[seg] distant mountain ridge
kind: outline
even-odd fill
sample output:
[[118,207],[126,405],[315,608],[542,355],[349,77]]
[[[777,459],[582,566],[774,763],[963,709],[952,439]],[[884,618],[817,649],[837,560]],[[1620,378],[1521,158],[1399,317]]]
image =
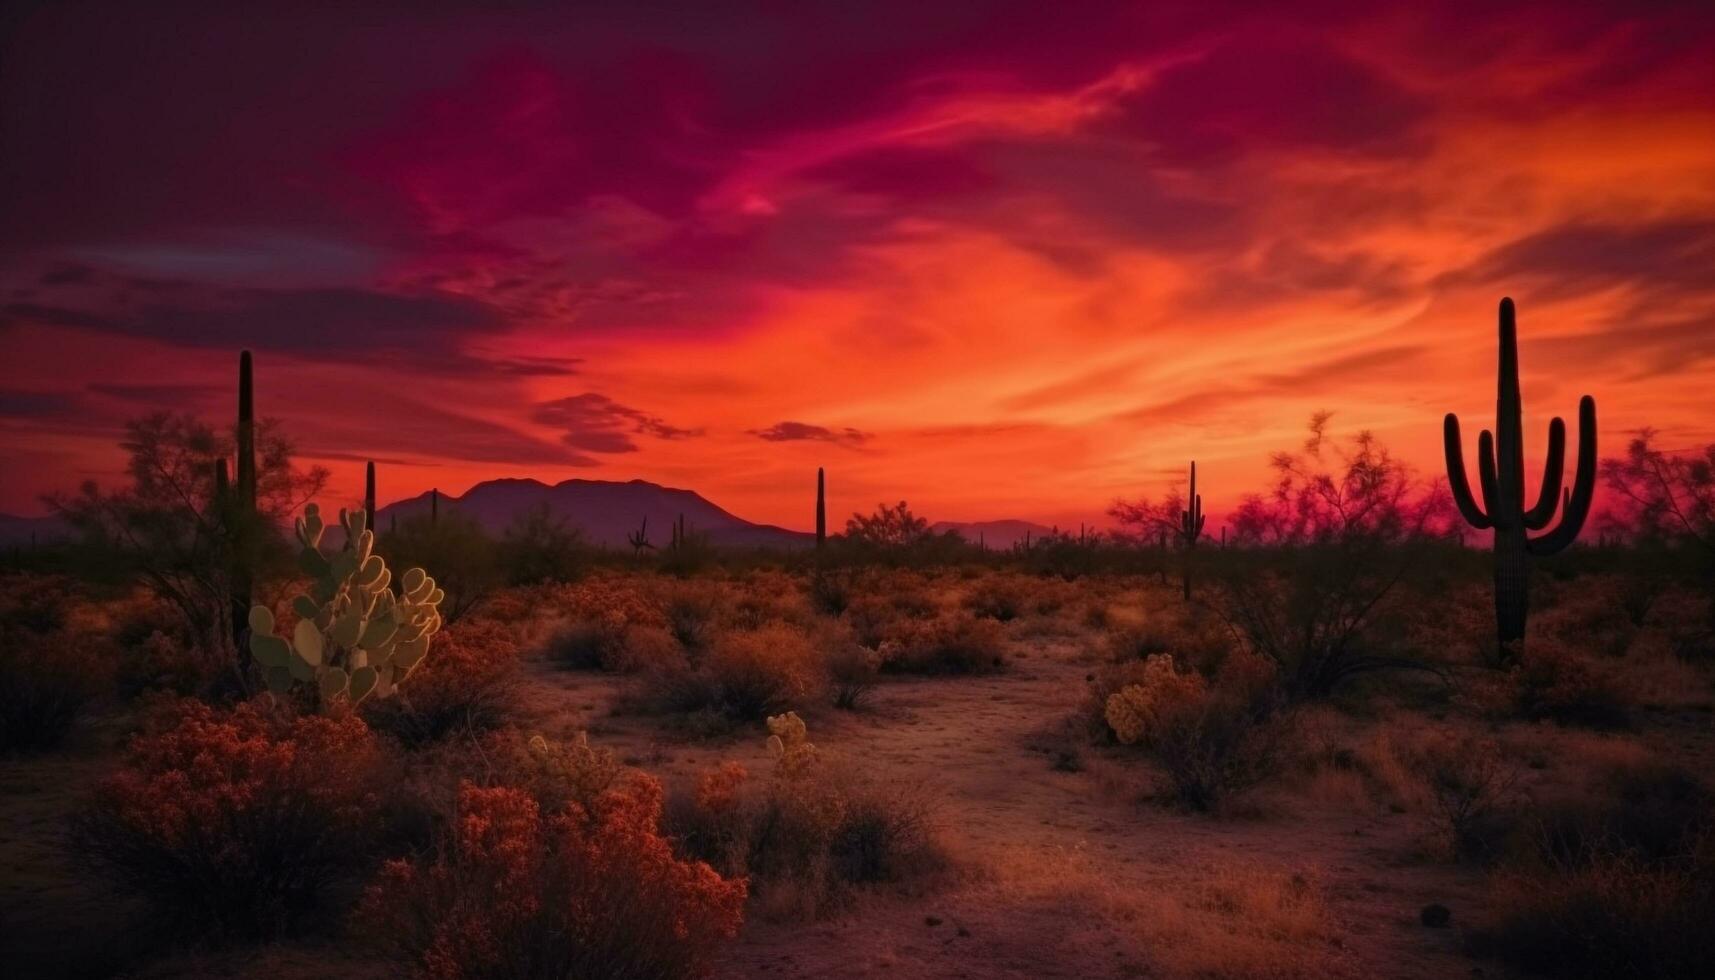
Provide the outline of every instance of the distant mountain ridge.
[[930,530],[936,533],[955,532],[972,544],[981,543],[991,549],[1008,549],[1025,540],[1027,535],[1034,541],[1053,533],[1054,529],[1049,526],[1023,520],[1011,519],[968,522],[940,521],[932,524]]
[[72,537],[72,528],[57,516],[23,517],[7,514],[0,514],[0,544],[11,545],[28,545],[33,541],[39,545]]
[[[727,547],[802,547],[814,544],[814,534],[740,519],[693,491],[667,487],[643,480],[617,481],[574,479],[551,485],[529,478],[500,478],[476,484],[461,496],[441,493],[439,506],[445,511],[455,510],[479,523],[489,534],[498,535],[528,511],[546,505],[551,514],[580,529],[591,543],[618,548],[629,547],[627,539],[647,518],[649,539],[657,548],[667,545],[672,523],[682,516],[688,528],[707,535],[712,544]],[[430,513],[430,492],[379,508],[375,522],[383,531],[394,521]]]

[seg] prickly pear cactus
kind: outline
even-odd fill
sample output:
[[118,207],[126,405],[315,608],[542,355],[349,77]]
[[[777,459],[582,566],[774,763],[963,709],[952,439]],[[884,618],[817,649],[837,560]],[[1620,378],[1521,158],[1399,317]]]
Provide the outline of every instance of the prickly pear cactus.
[[275,634],[275,616],[266,606],[253,606],[249,614],[251,652],[264,671],[269,690],[283,694],[296,684],[313,684],[322,704],[345,698],[356,704],[370,696],[387,697],[424,661],[432,637],[442,625],[437,606],[444,594],[421,568],[413,568],[401,575],[396,592],[392,587],[392,574],[381,557],[372,553],[374,538],[363,511],[340,511],[339,519],[346,532],[346,548],[325,556],[318,547],[326,525],[313,502],[296,522],[296,534],[302,546],[298,565],[314,582],[309,593],[296,596],[291,604],[299,619],[289,639]]

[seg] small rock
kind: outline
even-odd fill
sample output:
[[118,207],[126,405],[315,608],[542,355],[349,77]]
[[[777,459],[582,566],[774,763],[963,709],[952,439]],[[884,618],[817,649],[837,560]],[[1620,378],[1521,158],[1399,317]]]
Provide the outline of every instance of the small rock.
[[1451,912],[1449,908],[1439,903],[1432,903],[1423,907],[1420,913],[1420,920],[1424,926],[1432,928],[1447,928],[1451,921]]
[[944,921],[940,918],[935,916],[926,916],[924,920],[926,926],[933,928],[939,926]]

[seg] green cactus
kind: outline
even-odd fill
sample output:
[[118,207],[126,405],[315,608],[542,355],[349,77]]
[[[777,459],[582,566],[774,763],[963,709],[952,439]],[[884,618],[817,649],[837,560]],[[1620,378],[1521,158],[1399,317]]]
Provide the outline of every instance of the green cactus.
[[397,593],[390,588],[393,578],[382,557],[372,553],[374,538],[363,511],[340,511],[339,519],[346,532],[346,548],[325,556],[318,547],[325,527],[317,505],[311,503],[294,525],[300,545],[299,567],[312,578],[311,592],[293,598],[292,608],[299,618],[290,638],[275,635],[276,620],[270,608],[258,605],[249,609],[250,653],[263,668],[269,690],[281,695],[297,684],[313,684],[323,705],[345,697],[355,704],[370,696],[387,697],[425,660],[431,638],[442,626],[438,606],[445,594],[421,568],[410,569],[400,579]]
[[1186,601],[1191,600],[1192,586],[1193,556],[1197,541],[1203,532],[1206,520],[1202,507],[1201,498],[1197,491],[1196,463],[1192,460],[1190,470],[1190,481],[1187,508],[1181,512],[1178,535],[1185,549],[1183,568],[1183,596]]
[[[1563,494],[1562,486],[1566,436],[1564,422],[1558,416],[1551,421],[1545,473],[1535,505],[1525,510],[1524,464],[1515,308],[1511,298],[1502,298],[1499,310],[1499,361],[1496,434],[1483,430],[1479,440],[1479,473],[1485,508],[1480,508],[1473,497],[1464,466],[1458,417],[1450,412],[1444,419],[1444,448],[1451,492],[1463,518],[1476,529],[1494,529],[1496,636],[1503,656],[1510,656],[1525,635],[1530,557],[1554,555],[1575,541],[1590,510],[1594,492],[1597,464],[1596,404],[1590,395],[1581,397],[1579,409],[1579,452],[1573,486]],[[1558,527],[1533,539],[1526,532],[1545,529],[1554,517],[1558,506],[1561,516]]]

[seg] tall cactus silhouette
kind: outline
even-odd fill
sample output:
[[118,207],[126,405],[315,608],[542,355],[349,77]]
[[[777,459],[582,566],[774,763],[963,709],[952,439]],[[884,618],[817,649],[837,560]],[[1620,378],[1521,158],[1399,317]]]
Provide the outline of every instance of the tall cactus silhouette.
[[232,641],[242,663],[248,663],[249,656],[246,638],[254,584],[254,567],[259,555],[260,522],[257,513],[257,482],[252,353],[246,349],[240,353],[239,372],[238,413],[236,433],[235,488],[224,512],[229,516],[228,534],[233,560],[231,603]]
[[817,482],[815,541],[818,551],[825,546],[826,534],[825,483],[824,468],[818,467]]
[[1206,520],[1202,507],[1201,498],[1197,491],[1196,463],[1192,460],[1190,468],[1190,482],[1186,509],[1182,510],[1178,535],[1183,543],[1185,550],[1183,569],[1183,596],[1186,601],[1190,600],[1192,593],[1192,562],[1197,540],[1202,535]]
[[439,499],[439,493],[438,488],[432,488],[430,496],[430,519],[431,525],[438,523]]
[[364,506],[366,518],[366,527],[372,530],[377,527],[375,522],[376,512],[376,470],[374,461],[368,461],[366,465],[366,472]]
[[[1493,529],[1495,604],[1498,643],[1504,655],[1524,638],[1528,610],[1529,558],[1554,555],[1575,541],[1591,509],[1597,470],[1597,424],[1594,398],[1584,394],[1579,403],[1579,450],[1573,486],[1562,493],[1566,435],[1564,422],[1558,416],[1550,422],[1546,468],[1535,505],[1525,510],[1524,463],[1515,309],[1511,298],[1502,298],[1499,308],[1499,365],[1496,434],[1484,429],[1479,438],[1479,474],[1484,506],[1480,508],[1474,498],[1466,475],[1458,417],[1450,412],[1444,419],[1444,444],[1450,488],[1461,515],[1474,529]],[[1527,532],[1544,530],[1554,518],[1558,506],[1561,521],[1553,530],[1533,539]]]

